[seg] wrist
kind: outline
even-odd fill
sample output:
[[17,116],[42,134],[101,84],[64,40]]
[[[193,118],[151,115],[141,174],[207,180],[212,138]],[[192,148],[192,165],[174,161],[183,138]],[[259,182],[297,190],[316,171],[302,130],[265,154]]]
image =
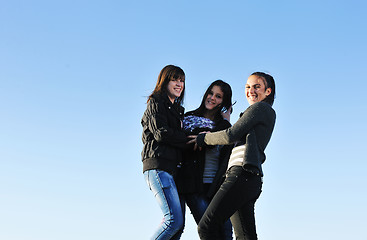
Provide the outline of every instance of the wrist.
[[206,145],[205,142],[205,137],[206,133],[201,133],[197,136],[196,141],[198,146],[201,147],[205,146]]

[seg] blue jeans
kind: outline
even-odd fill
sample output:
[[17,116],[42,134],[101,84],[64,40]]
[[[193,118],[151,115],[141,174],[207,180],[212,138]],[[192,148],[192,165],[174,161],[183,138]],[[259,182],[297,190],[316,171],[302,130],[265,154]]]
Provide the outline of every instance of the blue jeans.
[[164,171],[153,169],[155,170],[148,170],[144,172],[144,176],[147,183],[150,189],[154,195],[161,209],[164,216],[163,220],[161,224],[151,239],[159,240],[172,239],[179,239],[182,233],[184,218],[182,212],[180,201],[176,186],[172,175]]
[[[186,204],[190,209],[191,213],[193,216],[198,225],[200,221],[205,212],[209,205],[210,201],[206,196],[204,193],[198,194],[185,194],[184,197]],[[221,231],[225,240],[232,240],[232,225],[229,219],[223,224],[222,231]]]

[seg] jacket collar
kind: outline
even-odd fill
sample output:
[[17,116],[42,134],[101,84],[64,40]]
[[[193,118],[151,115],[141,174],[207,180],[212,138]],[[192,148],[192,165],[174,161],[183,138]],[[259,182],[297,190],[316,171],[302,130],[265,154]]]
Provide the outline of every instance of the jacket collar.
[[175,101],[174,103],[171,102],[167,94],[163,93],[165,94],[162,94],[162,98],[166,107],[171,110],[171,109],[173,110],[172,112],[180,118],[183,117],[184,109],[184,108]]

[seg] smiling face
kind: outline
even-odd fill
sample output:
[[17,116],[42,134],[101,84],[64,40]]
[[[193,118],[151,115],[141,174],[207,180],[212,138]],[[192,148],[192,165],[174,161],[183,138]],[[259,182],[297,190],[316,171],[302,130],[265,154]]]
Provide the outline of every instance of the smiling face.
[[173,79],[168,82],[167,89],[167,94],[172,103],[173,103],[176,98],[181,96],[181,94],[184,88],[184,80],[180,78],[176,79]]
[[223,97],[224,93],[223,92],[219,86],[214,85],[207,96],[205,100],[205,108],[208,110],[212,110],[222,103],[223,101]]
[[255,75],[251,75],[248,79],[246,84],[245,91],[246,97],[249,104],[251,105],[254,103],[262,101],[271,93],[271,88],[266,88],[264,79],[261,77]]

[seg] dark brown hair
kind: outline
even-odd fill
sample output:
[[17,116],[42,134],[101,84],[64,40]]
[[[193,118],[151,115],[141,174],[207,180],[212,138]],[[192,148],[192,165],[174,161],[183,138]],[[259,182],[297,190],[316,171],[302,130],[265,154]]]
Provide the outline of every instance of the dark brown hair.
[[272,106],[275,98],[275,83],[274,78],[270,75],[266,73],[262,72],[255,72],[251,74],[252,77],[252,75],[260,77],[263,79],[265,85],[265,89],[270,88],[271,88],[271,92],[263,101],[268,103]]
[[210,86],[207,89],[204,95],[200,106],[196,109],[186,114],[191,115],[193,114],[199,116],[203,116],[207,110],[205,107],[205,102],[207,97],[212,90],[213,87],[216,86],[220,87],[220,88],[223,93],[223,100],[221,104],[217,106],[216,105],[216,110],[215,117],[214,121],[217,122],[223,119],[222,115],[221,114],[221,110],[224,106],[228,110],[232,104],[231,100],[232,98],[232,92],[231,88],[229,84],[221,80],[217,80],[213,82],[212,82]]
[[[159,74],[157,82],[155,88],[151,94],[148,98],[147,102],[149,102],[151,98],[155,95],[158,95],[167,94],[167,86],[169,82],[169,81],[174,80],[180,79],[184,81],[185,81],[185,74],[183,70],[180,67],[172,65],[168,65],[163,68]],[[176,102],[180,105],[183,103],[185,88],[185,84],[180,97],[176,98]]]

